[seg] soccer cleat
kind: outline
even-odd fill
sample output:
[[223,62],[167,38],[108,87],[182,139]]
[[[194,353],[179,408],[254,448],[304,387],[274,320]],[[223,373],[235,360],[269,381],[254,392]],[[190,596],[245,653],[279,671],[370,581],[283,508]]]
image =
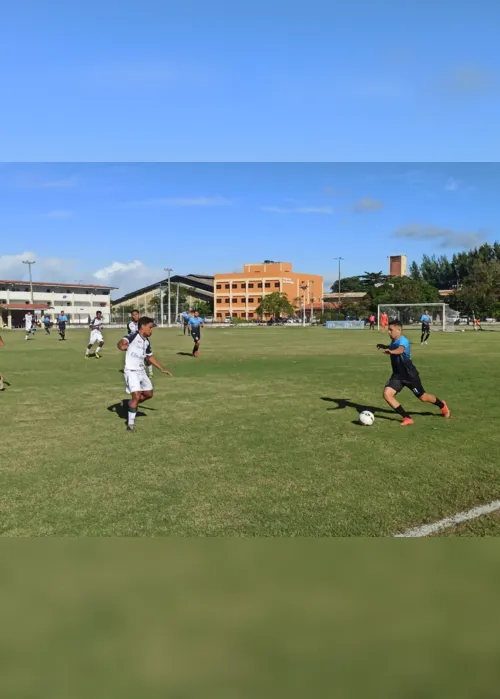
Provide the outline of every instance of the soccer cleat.
[[86,361],[87,360],[91,358],[90,357],[87,353],[85,356]]
[[99,353],[96,352],[95,354],[95,358],[98,359],[102,358],[101,357],[101,355],[99,355]]
[[451,417],[451,413],[445,401],[443,401],[443,407],[441,410],[442,415],[446,418],[450,418]]
[[415,424],[413,419],[409,417],[405,417],[402,421],[400,426],[407,426]]
[[129,432],[135,432],[135,425],[127,425],[126,431]]

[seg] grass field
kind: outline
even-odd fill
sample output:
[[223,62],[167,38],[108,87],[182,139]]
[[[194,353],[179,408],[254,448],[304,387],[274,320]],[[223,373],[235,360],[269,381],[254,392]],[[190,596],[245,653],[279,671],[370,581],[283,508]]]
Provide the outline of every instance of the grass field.
[[[122,332],[107,329],[103,359],[84,361],[87,331],[69,330],[66,343],[37,331],[35,339],[24,343],[22,331],[2,332],[6,347],[0,351],[0,371],[9,383],[0,395],[0,521],[2,534],[12,536],[76,535],[384,536],[442,518],[500,497],[498,456],[500,448],[498,389],[500,335],[493,333],[434,334],[428,347],[413,343],[413,356],[426,389],[447,400],[454,416],[446,422],[435,409],[419,403],[408,391],[401,401],[414,414],[415,426],[401,429],[398,416],[387,410],[380,393],[390,373],[389,359],[374,350],[380,334],[368,331],[328,331],[323,328],[284,328],[206,329],[199,359],[190,357],[191,341],[178,330],[155,330],[151,342],[157,357],[175,377],[155,376],[155,396],[139,414],[136,434],[127,434],[120,406],[125,396],[122,368],[124,355],[115,348]],[[445,534],[479,536],[500,534],[499,516],[491,515]],[[371,408],[377,416],[373,428],[357,425],[358,409]]]

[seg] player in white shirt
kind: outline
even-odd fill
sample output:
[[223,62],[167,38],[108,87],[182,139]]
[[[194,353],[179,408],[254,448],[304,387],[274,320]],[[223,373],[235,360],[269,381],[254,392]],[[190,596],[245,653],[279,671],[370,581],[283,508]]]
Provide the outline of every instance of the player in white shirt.
[[120,350],[126,352],[124,373],[126,385],[126,392],[131,395],[128,407],[127,431],[133,432],[135,428],[135,422],[138,404],[153,398],[153,387],[150,379],[147,375],[145,366],[146,359],[162,373],[172,376],[170,372],[162,367],[153,355],[149,339],[153,330],[154,320],[148,317],[141,317],[138,322],[138,331],[123,338],[117,345]]
[[25,324],[25,331],[26,333],[24,338],[27,342],[32,331],[33,318],[32,313],[28,311],[29,312],[25,314],[24,320]]
[[91,332],[88,346],[86,350],[85,358],[88,359],[90,355],[91,350],[95,344],[99,344],[95,352],[95,358],[100,360],[101,356],[100,353],[104,344],[104,340],[101,329],[104,322],[101,311],[97,311],[96,315],[90,326]]
[[[131,313],[131,318],[127,325],[127,330],[129,335],[138,332],[139,326],[139,319],[140,315],[138,310],[134,309]],[[153,378],[153,365],[149,364],[149,361],[146,357],[146,362],[150,378]]]

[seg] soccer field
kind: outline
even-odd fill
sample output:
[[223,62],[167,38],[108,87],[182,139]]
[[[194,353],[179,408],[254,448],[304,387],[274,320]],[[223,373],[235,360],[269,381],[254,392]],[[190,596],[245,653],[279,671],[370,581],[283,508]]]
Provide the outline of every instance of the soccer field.
[[[500,334],[492,333],[434,333],[427,348],[419,345],[417,331],[410,332],[413,358],[427,390],[448,401],[453,417],[446,421],[434,407],[422,404],[407,390],[400,399],[415,418],[415,426],[400,429],[398,416],[388,409],[380,395],[390,372],[389,358],[374,350],[383,335],[368,331],[330,331],[323,328],[209,328],[203,333],[200,358],[189,357],[193,342],[178,329],[153,331],[152,346],[158,360],[175,374],[171,379],[155,371],[155,397],[139,410],[136,433],[126,434],[121,402],[124,398],[123,355],[115,346],[123,332],[106,329],[103,359],[84,361],[88,332],[69,329],[66,343],[37,331],[36,338],[24,343],[24,332],[2,332],[6,347],[0,351],[0,371],[9,383],[0,395],[1,532],[10,536],[188,535],[212,536],[388,536],[500,498],[498,404]],[[500,534],[499,517],[493,514],[447,531],[446,536]],[[358,410],[368,408],[377,416],[372,428],[357,425]]]

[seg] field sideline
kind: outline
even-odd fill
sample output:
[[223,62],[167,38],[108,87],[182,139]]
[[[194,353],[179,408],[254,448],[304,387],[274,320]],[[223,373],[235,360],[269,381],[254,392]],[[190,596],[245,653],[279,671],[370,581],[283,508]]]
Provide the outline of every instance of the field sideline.
[[[226,328],[205,330],[199,359],[188,356],[193,344],[179,329],[153,331],[152,346],[158,360],[175,374],[173,379],[155,374],[155,396],[140,413],[135,434],[126,434],[120,404],[124,398],[123,355],[116,348],[120,330],[104,330],[106,342],[102,360],[84,360],[87,331],[69,330],[66,343],[37,331],[35,339],[24,343],[22,331],[1,331],[7,347],[0,351],[0,371],[9,383],[0,397],[0,523],[3,536],[197,535],[202,536],[388,536],[500,498],[498,407],[496,392],[500,377],[497,333],[434,333],[427,348],[417,344],[418,331],[411,331],[413,355],[426,389],[447,400],[454,418],[446,422],[434,408],[419,403],[408,391],[400,399],[415,418],[415,426],[401,430],[398,417],[388,410],[380,395],[390,372],[390,361],[373,348],[383,334],[369,331],[328,331],[323,328],[264,328]],[[446,532],[446,536],[499,534],[499,515],[491,515]],[[377,418],[373,428],[356,425],[357,410],[373,409]]]

